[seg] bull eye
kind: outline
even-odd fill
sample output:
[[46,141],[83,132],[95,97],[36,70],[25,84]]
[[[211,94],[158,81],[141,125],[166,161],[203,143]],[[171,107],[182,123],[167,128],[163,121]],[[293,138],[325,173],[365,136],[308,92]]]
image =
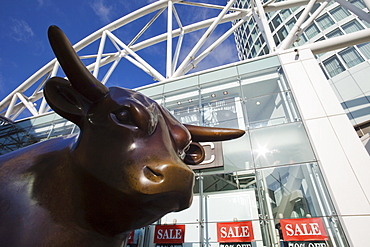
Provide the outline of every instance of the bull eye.
[[130,114],[127,110],[124,110],[114,113],[111,114],[112,118],[117,122],[121,124],[131,124],[131,119]]
[[122,112],[116,113],[116,117],[118,121],[119,120],[121,122],[128,122],[129,120],[129,113],[126,111],[120,111]]

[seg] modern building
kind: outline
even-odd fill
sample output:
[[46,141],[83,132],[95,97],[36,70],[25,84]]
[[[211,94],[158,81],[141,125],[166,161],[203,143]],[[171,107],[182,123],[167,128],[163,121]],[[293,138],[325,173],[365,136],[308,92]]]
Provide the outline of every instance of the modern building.
[[[294,41],[290,46],[297,47],[306,44],[311,44],[336,37],[362,30],[369,29],[370,23],[368,18],[363,18],[369,11],[363,0],[351,0],[349,1],[324,1],[318,2],[311,6],[299,6],[266,13],[268,25],[273,39],[274,47],[270,48],[266,41],[266,34],[262,32],[255,19],[251,18],[244,24],[235,31],[235,36],[239,58],[240,60],[244,60],[270,53],[271,49],[277,49],[285,45],[284,41],[288,35],[295,27],[301,15],[306,9],[311,7],[305,20],[296,31]],[[363,139],[363,143],[368,146],[368,150],[370,153],[370,143],[368,143],[370,128],[370,85],[366,76],[370,74],[370,42],[363,43],[317,54],[316,57],[318,63],[342,105],[358,134]],[[237,0],[234,4],[235,7],[244,8],[251,8],[251,1],[247,0]]]
[[[186,70],[186,63],[173,73],[169,70],[167,79],[136,89],[141,93],[152,98],[165,107],[182,123],[200,125],[243,129],[247,132],[242,138],[218,143],[201,143],[207,154],[204,162],[192,167],[196,175],[193,205],[182,212],[170,213],[154,224],[134,231],[128,244],[137,247],[171,246],[198,247],[230,247],[315,246],[328,247],[367,246],[370,221],[370,158],[354,129],[351,122],[328,81],[314,54],[323,49],[327,49],[327,42],[317,47],[303,46],[297,48],[276,49],[268,54],[186,75],[181,74]],[[23,145],[78,132],[78,128],[52,112],[39,110],[35,116],[13,122],[9,119],[21,108],[13,102],[5,112],[0,129],[0,147],[18,148],[15,144]],[[223,17],[237,20],[243,12],[247,21],[253,12],[231,11]],[[56,74],[56,61],[43,68],[42,73],[50,68],[50,75]],[[162,7],[170,2],[162,0],[149,6]],[[33,106],[24,102],[24,107],[33,110]],[[109,60],[111,55],[107,55],[104,59]],[[13,93],[12,98],[20,96]],[[140,16],[136,11],[132,15]]]

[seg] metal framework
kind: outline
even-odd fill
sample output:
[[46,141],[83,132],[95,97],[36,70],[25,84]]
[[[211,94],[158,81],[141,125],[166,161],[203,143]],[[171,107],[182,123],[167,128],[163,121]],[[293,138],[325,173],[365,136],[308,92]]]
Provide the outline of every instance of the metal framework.
[[[251,0],[249,9],[233,7],[235,0],[229,0],[225,6],[206,3],[175,0],[159,0],[120,18],[89,35],[74,45],[75,50],[79,51],[87,47],[98,39],[99,45],[96,54],[80,58],[93,58],[94,62],[86,65],[88,69],[96,76],[102,77],[102,83],[106,83],[117,66],[123,58],[135,65],[158,81],[162,82],[183,76],[194,68],[217,47],[231,35],[239,27],[251,18],[255,20],[267,43],[270,53],[277,53],[290,48],[297,39],[323,10],[331,0],[293,0],[279,1],[271,0],[267,1]],[[60,69],[55,58],[26,80],[17,88],[0,102],[0,115],[13,120],[17,119],[24,110],[28,110],[33,117],[51,111],[43,97],[43,86],[47,79],[56,75]],[[275,43],[266,19],[266,13],[306,5],[305,9],[283,42],[278,47]],[[306,45],[316,54],[370,41],[370,28],[361,31]],[[151,47],[162,42],[166,42],[166,54],[164,64],[166,74],[162,74],[137,53],[141,50]],[[206,9],[217,10],[217,15],[203,20],[183,25],[182,18],[177,10],[179,5],[191,8],[197,7]],[[145,16],[153,16],[131,41],[126,44],[113,32]],[[161,16],[165,21],[167,32],[148,38],[142,39],[143,35]],[[179,54],[184,53],[184,36],[199,30],[204,30],[203,34],[188,53],[184,57]],[[335,0],[341,5],[370,24],[370,15],[345,0]],[[211,36],[215,34],[215,29],[220,25],[227,22],[231,23],[228,29],[223,31],[223,34],[215,38],[215,41],[209,42]],[[116,50],[109,53],[104,52],[109,39]],[[316,9],[309,18],[308,14],[316,3],[320,3],[320,7]],[[99,69],[106,65],[110,66],[103,76]],[[365,0],[366,7],[370,8],[370,0]],[[190,13],[186,13],[188,19]]]

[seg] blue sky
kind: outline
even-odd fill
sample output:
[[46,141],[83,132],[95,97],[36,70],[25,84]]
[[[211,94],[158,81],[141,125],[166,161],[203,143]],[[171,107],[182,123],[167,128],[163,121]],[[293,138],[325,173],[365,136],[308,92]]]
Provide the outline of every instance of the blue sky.
[[[0,101],[26,79],[47,63],[54,58],[47,39],[47,28],[51,25],[58,25],[66,33],[72,44],[76,43],[98,29],[121,17],[154,1],[148,0],[82,0],[78,1],[64,0],[16,0],[12,1],[3,1],[0,10]],[[108,82],[112,85],[118,85],[123,87],[132,88],[154,82],[146,75],[131,65],[123,65],[117,69]],[[208,58],[201,63],[198,70],[217,65],[233,62],[238,60],[233,37],[231,37]],[[164,66],[155,60],[165,51],[164,44],[142,51],[142,55],[161,72],[164,72]],[[124,27],[117,34],[127,38],[128,42],[137,33],[151,16],[147,18]],[[218,14],[201,8],[195,8],[185,13],[183,21],[185,23],[194,17],[200,20],[210,15],[214,16]],[[165,22],[158,22],[147,35],[151,35],[165,31]],[[192,34],[194,39],[188,41],[188,47],[184,46],[184,51],[191,49],[191,45],[200,37],[201,32]],[[227,0],[206,0],[197,2],[204,2],[225,5]],[[184,10],[179,6],[177,10],[181,14]],[[228,28],[231,24],[223,24],[223,28]]]

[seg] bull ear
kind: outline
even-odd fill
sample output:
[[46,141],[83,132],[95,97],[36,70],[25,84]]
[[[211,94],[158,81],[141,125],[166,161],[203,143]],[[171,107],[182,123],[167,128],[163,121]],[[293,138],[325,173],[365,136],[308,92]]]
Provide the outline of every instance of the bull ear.
[[189,125],[184,124],[184,126],[188,129],[191,134],[192,141],[196,142],[217,141],[231,140],[232,139],[238,138],[244,135],[245,131],[237,129],[220,128],[208,127]]
[[76,91],[72,86],[69,81],[59,77],[54,77],[47,81],[44,87],[44,94],[45,98],[49,105],[56,113],[78,125],[82,124],[82,118],[86,113],[90,103],[86,99],[86,98]]

